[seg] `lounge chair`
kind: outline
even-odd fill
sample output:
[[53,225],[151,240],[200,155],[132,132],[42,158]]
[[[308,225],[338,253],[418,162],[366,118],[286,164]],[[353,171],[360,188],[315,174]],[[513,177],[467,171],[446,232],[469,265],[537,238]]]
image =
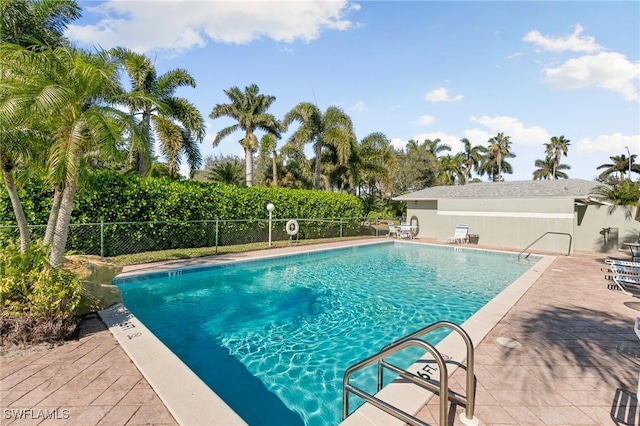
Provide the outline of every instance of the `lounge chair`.
[[627,294],[633,295],[637,295],[640,291],[640,277],[624,275],[614,274],[612,278],[615,283],[619,289],[623,292]]
[[449,243],[463,244],[468,242],[468,235],[469,225],[457,225],[453,236],[447,238],[446,242]]
[[636,276],[640,276],[640,266],[632,266],[612,264],[609,267],[609,272],[613,274],[621,275]]
[[631,267],[640,268],[640,262],[619,260],[621,259],[606,258],[608,259],[605,259],[605,263],[612,265],[627,267]]

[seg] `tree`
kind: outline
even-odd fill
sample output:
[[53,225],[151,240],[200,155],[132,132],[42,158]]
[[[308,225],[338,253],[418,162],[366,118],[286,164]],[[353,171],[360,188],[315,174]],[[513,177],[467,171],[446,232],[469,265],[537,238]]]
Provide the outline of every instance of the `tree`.
[[259,129],[274,135],[280,139],[280,124],[276,118],[266,112],[276,99],[274,96],[259,94],[259,87],[253,83],[242,92],[237,86],[224,91],[231,102],[227,104],[216,104],[209,117],[213,119],[227,117],[234,119],[237,123],[227,127],[218,132],[213,142],[214,147],[218,146],[222,139],[239,129],[245,131],[245,137],[239,141],[245,153],[245,178],[247,186],[252,186],[253,174],[253,155],[258,147],[258,139],[254,132]]
[[450,152],[451,148],[449,145],[442,143],[440,139],[436,138],[435,140],[426,139],[423,143],[429,153],[438,159],[440,153],[445,151]]
[[382,198],[386,198],[392,192],[393,180],[398,163],[398,159],[389,139],[382,132],[375,132],[364,137],[357,148],[358,153],[357,155],[358,161],[357,165],[356,178],[359,188],[369,194],[373,194],[377,191]]
[[611,163],[605,163],[597,167],[597,170],[606,169],[598,175],[598,179],[604,182],[608,181],[611,178],[617,178],[622,181],[631,168],[631,172],[640,174],[640,164],[636,164],[635,161],[637,156],[633,153],[629,158],[624,154],[617,156],[610,156]]
[[[0,0],[0,45],[13,44],[32,49],[47,46],[60,46],[67,42],[64,33],[68,23],[80,17],[80,9],[75,0],[43,1],[13,0]],[[14,172],[18,166],[26,166],[29,160],[47,148],[46,134],[37,129],[39,123],[31,122],[27,128],[23,120],[30,119],[29,115],[23,117],[3,115],[1,121],[3,125],[0,131],[0,164],[2,168],[3,179],[9,194],[20,235],[20,249],[23,254],[29,250],[30,238],[28,225],[14,179]],[[3,80],[8,77],[9,69],[5,62],[0,71]]]
[[49,262],[55,267],[62,263],[74,198],[77,190],[80,171],[85,157],[100,152],[107,155],[116,150],[125,132],[137,133],[136,123],[130,115],[117,108],[118,102],[127,99],[119,82],[117,63],[106,51],[100,51],[92,54],[70,47],[49,48],[36,52],[13,45],[4,44],[2,48],[2,65],[8,69],[1,87],[4,99],[2,113],[22,117],[29,116],[47,129],[53,141],[47,161],[47,167],[50,181],[62,188],[59,210],[56,219]]
[[566,170],[570,169],[570,166],[563,164],[556,164],[555,157],[547,156],[545,160],[537,159],[534,164],[537,169],[533,173],[533,180],[537,180],[558,179],[560,178],[567,179],[568,175],[560,170]]
[[276,136],[270,133],[266,133],[261,139],[260,144],[260,154],[258,163],[266,166],[268,162],[271,170],[271,186],[278,186],[277,150],[276,150],[278,139]]
[[602,201],[610,204],[608,211],[612,213],[619,208],[624,209],[626,219],[632,219],[634,209],[640,202],[640,182],[635,182],[625,179],[618,179],[615,177],[610,177],[607,184],[598,186],[594,190],[594,195]]
[[306,143],[312,143],[315,156],[314,181],[314,189],[320,189],[320,178],[323,149],[330,148],[334,150],[339,165],[346,165],[351,156],[355,137],[351,118],[338,107],[330,106],[324,113],[315,105],[308,102],[301,102],[285,115],[283,122],[283,128],[285,132],[291,123],[298,122],[300,125],[286,143],[293,145],[301,151]]
[[467,138],[464,138],[460,140],[462,141],[464,146],[463,151],[463,163],[464,179],[463,184],[467,184],[471,178],[471,171],[474,170],[477,172],[484,158],[487,148],[481,145],[473,146]]
[[41,44],[54,47],[62,45],[66,42],[64,34],[68,24],[74,20],[80,18],[80,8],[75,0],[0,0],[0,43],[9,43],[16,44],[26,47],[30,47]]
[[149,164],[153,154],[153,135],[157,135],[162,153],[166,159],[169,174],[173,177],[177,177],[181,161],[181,156],[184,155],[192,173],[201,166],[202,158],[197,144],[203,140],[205,133],[204,119],[195,105],[184,98],[175,96],[175,91],[184,86],[196,87],[196,80],[184,69],[175,69],[158,76],[154,65],[146,56],[123,48],[116,48],[111,52],[120,62],[130,79],[129,106],[131,114],[140,117],[142,139],[132,139],[130,146],[130,162],[142,178],[149,170]]
[[459,153],[453,156],[447,155],[439,159],[439,171],[435,183],[438,185],[453,185],[457,182],[464,182],[465,177],[464,162],[464,153]]
[[240,186],[244,183],[243,166],[240,161],[233,162],[231,161],[226,162],[215,165],[209,170],[208,179],[213,182]]
[[[20,238],[20,251],[26,254],[30,245],[30,232],[14,176],[16,171],[19,167],[26,168],[32,165],[33,157],[45,151],[48,144],[46,136],[39,132],[23,127],[21,120],[12,120],[5,117],[0,117],[2,124],[0,131],[0,162],[3,180],[7,189],[19,232]],[[0,107],[0,111],[4,111],[4,107]]]
[[558,176],[556,170],[560,165],[561,156],[567,156],[568,152],[568,148],[570,144],[570,140],[564,138],[564,135],[558,137],[554,136],[550,138],[550,143],[545,143],[545,148],[547,156],[551,158],[553,166],[552,169],[552,176],[557,179]]
[[424,141],[422,144],[412,139],[406,143],[406,149],[397,153],[398,161],[398,166],[394,180],[394,194],[401,194],[410,191],[419,190],[434,185],[439,169],[438,159],[431,152]]
[[503,159],[513,158],[517,155],[511,152],[510,147],[511,143],[510,136],[506,136],[501,132],[488,140],[487,154],[485,158],[485,162],[482,167],[483,173],[485,172],[492,176],[492,181],[502,181],[502,172],[508,173],[512,173],[512,168],[510,164]]

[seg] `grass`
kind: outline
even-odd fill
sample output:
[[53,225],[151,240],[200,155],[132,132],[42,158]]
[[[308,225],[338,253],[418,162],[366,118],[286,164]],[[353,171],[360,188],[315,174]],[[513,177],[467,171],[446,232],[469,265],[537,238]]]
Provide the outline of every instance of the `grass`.
[[[267,242],[259,242],[255,243],[212,247],[195,248],[175,249],[122,255],[108,258],[112,263],[122,266],[162,261],[194,258],[244,252],[258,250],[265,250],[269,249]],[[374,238],[371,236],[352,236],[354,237],[330,238],[306,239],[292,242],[295,245],[309,245],[337,241],[353,240],[367,238]],[[272,247],[286,247],[291,244],[287,239],[283,241],[272,241]],[[383,229],[388,229],[385,224]]]

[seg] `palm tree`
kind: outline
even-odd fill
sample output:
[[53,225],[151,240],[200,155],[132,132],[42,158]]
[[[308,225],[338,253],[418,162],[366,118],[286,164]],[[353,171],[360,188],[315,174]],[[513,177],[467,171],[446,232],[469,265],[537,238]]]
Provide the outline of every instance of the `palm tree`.
[[226,104],[216,104],[209,117],[213,119],[221,117],[230,117],[238,122],[219,131],[213,142],[214,147],[218,146],[221,140],[237,130],[245,131],[245,136],[240,142],[243,148],[245,156],[245,173],[247,186],[252,186],[253,170],[253,153],[258,149],[258,139],[254,132],[259,129],[272,134],[280,139],[280,123],[273,115],[266,112],[276,99],[274,96],[259,94],[259,87],[253,83],[242,92],[237,86],[223,91],[232,103]]
[[205,133],[204,119],[195,105],[184,98],[175,96],[175,91],[184,86],[196,87],[196,80],[184,69],[175,69],[158,76],[154,65],[146,56],[123,48],[114,48],[111,53],[119,60],[130,79],[129,106],[131,114],[140,117],[143,137],[139,140],[132,138],[130,146],[130,161],[132,166],[136,168],[141,177],[147,174],[153,153],[153,134],[157,135],[161,150],[167,161],[169,175],[175,177],[178,173],[182,155],[184,155],[192,173],[202,165],[202,158],[197,144],[203,140]]
[[259,162],[265,164],[268,162],[272,163],[270,164],[272,175],[272,186],[278,186],[277,154],[276,148],[277,146],[278,138],[274,135],[270,133],[266,133],[261,139],[260,144],[260,151]]
[[390,194],[392,189],[393,180],[398,163],[398,159],[389,139],[382,132],[374,132],[364,137],[358,146],[358,160],[356,176],[359,186],[365,185],[368,194],[373,194],[377,189],[383,198]]
[[512,173],[511,165],[504,161],[505,158],[513,158],[517,155],[511,152],[510,147],[511,143],[510,136],[506,136],[501,132],[488,140],[487,156],[485,161],[495,163],[495,168],[487,164],[485,168],[487,170],[493,170],[492,176],[494,181],[502,181],[502,172],[508,173]]
[[564,138],[564,134],[559,137],[554,136],[550,138],[550,143],[545,143],[545,148],[547,156],[553,160],[553,165],[552,176],[557,177],[556,170],[557,167],[560,166],[560,160],[562,155],[567,156],[568,152],[568,148],[570,144],[570,140]]
[[450,152],[451,148],[449,145],[442,143],[440,139],[436,138],[435,140],[426,139],[423,143],[429,153],[438,159],[440,153],[445,151]]
[[459,153],[453,156],[447,155],[439,159],[440,170],[435,182],[438,185],[453,185],[457,182],[463,182],[465,178],[464,161],[464,153]]
[[[65,43],[64,31],[70,22],[80,17],[80,9],[75,0],[41,1],[15,0],[0,0],[0,45],[12,43],[27,48],[42,47],[40,45],[59,46]],[[30,127],[25,127],[22,122],[24,118],[2,116],[3,127],[0,131],[0,163],[2,167],[3,180],[9,194],[20,235],[20,249],[23,253],[28,250],[30,243],[30,236],[27,222],[14,179],[14,171],[18,165],[25,164],[44,149],[42,142],[47,139],[46,134],[35,128],[39,123],[30,122]],[[3,81],[9,70],[8,63],[0,67]],[[57,199],[60,200],[60,192],[56,191]]]
[[634,162],[638,155],[632,154],[629,158],[624,154],[617,156],[609,156],[612,162],[603,164],[597,167],[598,170],[605,169],[597,178],[603,182],[608,180],[616,175],[619,180],[623,180],[625,176],[629,171],[640,174],[640,165]]
[[485,153],[487,152],[487,148],[481,145],[473,146],[467,138],[460,139],[464,146],[463,157],[463,161],[464,179],[463,184],[467,184],[471,178],[471,171],[473,170],[477,171],[484,158]]
[[2,65],[7,66],[9,71],[3,80],[2,91],[4,97],[3,112],[17,116],[31,116],[47,129],[54,142],[50,150],[47,165],[50,180],[62,188],[60,207],[56,219],[49,262],[54,266],[61,265],[67,239],[71,214],[83,157],[98,152],[108,154],[115,151],[125,132],[137,134],[137,127],[130,115],[117,108],[116,102],[123,99],[124,93],[119,81],[117,62],[104,50],[92,54],[70,47],[49,48],[36,52],[13,45],[2,45]]
[[[24,127],[20,120],[16,121],[4,117],[0,119],[3,125],[0,129],[0,163],[3,179],[10,199],[20,236],[20,251],[26,254],[30,245],[30,234],[28,224],[20,198],[14,177],[15,171],[20,167],[25,168],[32,164],[33,157],[45,151],[48,144],[46,136],[39,132]],[[5,107],[0,107],[0,112],[4,111]],[[40,142],[38,147],[36,142]]]
[[0,0],[0,43],[11,43],[20,45],[24,47],[30,47],[40,43],[53,47],[59,46],[65,42],[64,32],[68,24],[74,20],[80,18],[80,8],[75,0]]
[[355,138],[351,118],[338,107],[330,106],[324,113],[314,104],[307,102],[301,102],[285,115],[283,122],[283,127],[285,131],[292,122],[296,121],[300,123],[300,127],[293,133],[288,142],[301,150],[305,144],[312,143],[315,155],[314,188],[320,190],[320,179],[322,155],[324,147],[332,147],[337,155],[338,164],[345,165],[352,154],[353,142]]
[[548,155],[545,160],[537,159],[534,164],[537,169],[533,173],[533,180],[537,180],[558,179],[560,178],[567,179],[568,175],[560,170],[567,170],[571,168],[570,166],[563,164],[556,164],[555,157],[550,156]]
[[640,182],[635,182],[625,179],[620,180],[615,177],[611,177],[606,184],[597,186],[593,192],[599,199],[610,204],[608,211],[612,213],[619,208],[622,208],[627,219],[632,219],[634,209],[640,202]]
[[214,165],[209,171],[207,179],[213,182],[239,186],[243,184],[244,177],[243,176],[243,166],[240,161],[228,161]]

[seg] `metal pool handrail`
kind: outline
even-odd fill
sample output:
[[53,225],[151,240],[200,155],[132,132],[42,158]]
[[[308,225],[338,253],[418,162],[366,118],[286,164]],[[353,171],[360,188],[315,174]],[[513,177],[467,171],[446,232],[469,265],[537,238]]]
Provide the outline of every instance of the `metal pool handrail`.
[[[548,234],[565,235],[569,236],[569,247],[567,252],[567,256],[569,256],[571,252],[572,242],[572,235],[568,233],[560,232],[556,232],[548,231],[543,234],[530,244],[518,254],[517,260],[520,261],[520,258],[523,253],[532,246]],[[529,257],[530,253],[525,257],[525,259]]]
[[[380,409],[393,416],[411,425],[422,426],[428,426],[428,424],[421,421],[413,416],[354,386],[349,383],[350,377],[354,372],[381,360],[385,357],[391,355],[411,346],[419,346],[428,351],[435,359],[440,370],[440,424],[446,424],[447,410],[447,398],[442,396],[448,394],[448,377],[446,365],[441,355],[433,346],[428,343],[418,339],[407,339],[386,349],[348,368],[345,373],[343,381],[343,421],[348,416],[349,412],[348,396],[350,391],[351,392]],[[403,377],[417,384],[423,385],[429,383],[423,378],[403,370]]]
[[[348,416],[348,392],[350,391],[384,411],[410,424],[424,425],[421,421],[391,405],[350,385],[349,380],[352,373],[377,361],[378,365],[378,392],[383,388],[383,369],[387,368],[414,383],[431,391],[440,393],[440,424],[446,424],[447,406],[448,398],[465,406],[465,418],[461,420],[466,424],[474,424],[478,421],[474,418],[475,398],[474,353],[473,343],[466,331],[456,324],[448,321],[440,321],[425,327],[386,346],[378,353],[348,368],[344,375],[343,388],[343,419]],[[460,334],[465,343],[467,351],[466,364],[466,397],[449,391],[448,386],[448,372],[442,355],[431,345],[417,338],[441,328],[449,328]],[[423,378],[389,363],[384,358],[407,347],[416,345],[425,348],[434,358],[440,370],[440,383],[439,387]]]

